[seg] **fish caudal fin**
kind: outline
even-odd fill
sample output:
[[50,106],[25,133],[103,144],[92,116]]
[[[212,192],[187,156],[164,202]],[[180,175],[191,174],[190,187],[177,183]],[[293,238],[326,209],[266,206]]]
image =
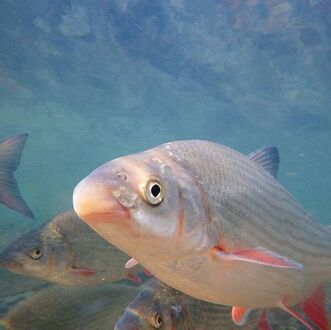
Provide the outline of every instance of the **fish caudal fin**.
[[6,139],[0,143],[0,202],[12,209],[30,218],[34,218],[33,214],[21,195],[16,181],[14,177],[14,173],[19,165],[22,153],[25,143],[28,134],[18,134],[10,137]]
[[330,324],[328,316],[327,303],[325,296],[325,290],[323,287],[319,287],[309,298],[299,305],[303,310],[316,325],[320,330],[326,330],[330,329]]

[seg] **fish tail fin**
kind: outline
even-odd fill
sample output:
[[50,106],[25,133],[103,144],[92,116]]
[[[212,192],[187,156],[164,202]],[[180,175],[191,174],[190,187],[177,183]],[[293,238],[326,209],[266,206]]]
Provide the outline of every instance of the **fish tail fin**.
[[16,134],[6,139],[0,143],[0,202],[12,209],[30,218],[34,218],[33,214],[32,212],[23,198],[20,193],[14,174],[19,165],[22,153],[25,143],[28,134]]
[[316,290],[315,290],[311,296],[299,305],[302,309],[304,311],[320,330],[326,330],[330,329],[330,323],[328,315],[327,303],[325,291],[325,287],[320,287]]

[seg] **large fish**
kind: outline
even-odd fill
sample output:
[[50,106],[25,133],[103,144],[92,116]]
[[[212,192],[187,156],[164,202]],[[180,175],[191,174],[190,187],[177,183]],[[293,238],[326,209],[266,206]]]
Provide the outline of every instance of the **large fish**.
[[[198,330],[221,329],[233,330],[236,329],[257,329],[259,326],[259,321],[261,314],[259,310],[254,311],[247,322],[242,328],[232,323],[230,307],[206,302],[193,298],[178,291],[162,283],[156,279],[151,279],[128,306],[118,321],[115,326],[115,330],[146,330],[150,329],[177,330]],[[263,316],[262,321],[265,321]]]
[[19,165],[22,153],[25,143],[28,134],[16,134],[0,142],[0,202],[10,208],[28,217],[32,218],[34,217],[32,212],[22,197],[15,179],[14,174]]
[[80,287],[71,287],[53,286],[42,290],[34,294],[16,305],[0,319],[0,328],[8,330],[59,330],[76,330],[80,329],[89,330],[104,330],[113,329],[116,321],[120,316],[122,311],[129,303],[139,291],[139,287],[120,284],[109,284],[106,285],[87,287],[83,289]]
[[107,242],[98,235],[88,226],[78,218],[74,211],[68,211],[60,214],[44,224],[20,237],[10,244],[0,255],[0,266],[17,273],[43,279],[52,282],[70,285],[92,285],[112,282],[126,278],[139,282],[142,280],[135,272],[143,269],[141,267],[130,269],[125,269],[124,266],[128,258],[126,254],[121,251]]
[[225,146],[207,141],[191,140],[167,143],[144,152],[119,158],[109,162],[96,169],[76,187],[73,196],[74,207],[79,216],[104,238],[130,255],[164,283],[196,298],[215,303],[232,306],[232,319],[238,324],[243,324],[251,308],[281,308],[297,318],[311,330],[313,325],[293,309],[293,305],[300,304],[303,310],[320,329],[329,329],[329,323],[326,312],[323,285],[331,281],[331,242],[329,232],[313,219],[292,196],[275,180],[279,160],[277,149],[273,147],[263,148],[247,156]]

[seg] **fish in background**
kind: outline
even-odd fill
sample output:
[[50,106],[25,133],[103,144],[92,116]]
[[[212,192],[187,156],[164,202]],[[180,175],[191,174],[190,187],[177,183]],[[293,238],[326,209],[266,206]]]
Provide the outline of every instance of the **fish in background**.
[[23,150],[28,134],[17,134],[11,136],[0,142],[0,202],[10,208],[30,218],[34,218],[34,215],[21,195],[15,178],[14,173],[17,169],[19,165]]
[[16,273],[42,279],[47,281],[69,285],[93,285],[112,282],[122,279],[129,279],[135,282],[141,282],[143,277],[137,274],[138,270],[143,270],[139,265],[131,269],[125,269],[124,266],[129,257],[121,251],[104,240],[82,221],[78,217],[74,211],[70,210],[60,214],[35,229],[20,237],[10,244],[0,255],[0,266]]
[[58,329],[65,330],[75,330],[79,329],[90,330],[104,330],[113,329],[116,321],[120,316],[123,310],[135,296],[139,291],[139,286],[127,285],[119,283],[80,288],[82,287],[66,287],[54,285],[38,292],[18,303],[7,313],[0,320],[0,328],[8,330],[24,330],[22,329],[46,330]]
[[[118,158],[99,167],[77,185],[73,194],[74,209],[80,217],[104,238],[134,258],[129,264],[138,262],[164,283],[198,299],[224,305],[232,306],[232,320],[242,326],[253,308],[280,308],[296,318],[309,329],[313,329],[313,324],[322,329],[331,329],[326,308],[324,284],[331,282],[331,242],[329,232],[311,217],[287,190],[280,185],[275,178],[278,169],[279,157],[276,147],[264,147],[246,156],[224,145],[200,140],[188,140],[167,143],[143,152]],[[299,304],[301,309],[300,314],[292,307]],[[304,315],[310,316],[308,322]]]
[[[115,330],[144,330],[161,329],[194,330],[227,329],[227,330],[242,329],[244,330],[261,328],[259,323],[264,321],[265,316],[261,319],[262,311],[256,310],[252,312],[244,326],[240,327],[234,324],[231,317],[231,307],[210,303],[190,297],[162,283],[154,278],[147,282],[143,289],[137,295],[127,307],[124,312],[115,325]],[[262,329],[268,329],[267,327]]]

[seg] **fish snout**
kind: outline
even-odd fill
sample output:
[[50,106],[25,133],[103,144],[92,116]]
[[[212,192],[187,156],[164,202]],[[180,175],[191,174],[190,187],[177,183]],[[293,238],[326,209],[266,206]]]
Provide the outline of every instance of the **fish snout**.
[[130,218],[130,214],[127,208],[121,205],[119,201],[113,196],[111,186],[108,181],[96,176],[92,176],[84,179],[75,187],[73,194],[73,206],[75,211],[79,217],[89,224],[117,221],[128,219]]
[[20,273],[22,271],[23,267],[23,265],[15,260],[13,255],[9,253],[8,255],[6,248],[0,255],[0,268],[6,269],[11,271]]

